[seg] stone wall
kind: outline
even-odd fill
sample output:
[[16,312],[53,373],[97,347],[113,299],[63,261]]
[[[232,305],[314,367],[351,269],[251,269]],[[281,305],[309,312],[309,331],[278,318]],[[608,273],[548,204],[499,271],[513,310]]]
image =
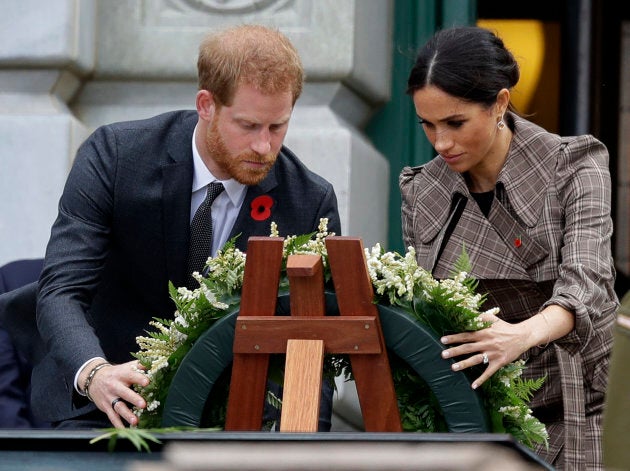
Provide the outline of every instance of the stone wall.
[[230,0],[4,0],[0,17],[0,214],[0,265],[15,259],[43,256],[67,173],[78,145],[99,125],[115,121],[149,117],[160,112],[195,107],[197,47],[206,32],[232,24],[251,22],[277,27],[290,37],[300,52],[307,74],[307,84],[294,112],[286,143],[309,167],[332,182],[338,195],[343,234],[362,237],[366,246],[387,240],[389,165],[361,131],[376,108],[389,98],[390,80],[392,0]]

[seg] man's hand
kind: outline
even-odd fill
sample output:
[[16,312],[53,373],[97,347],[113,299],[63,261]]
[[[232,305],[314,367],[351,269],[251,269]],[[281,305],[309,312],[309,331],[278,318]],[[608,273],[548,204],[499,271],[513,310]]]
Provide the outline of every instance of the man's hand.
[[[134,360],[123,364],[106,366],[100,369],[94,374],[89,386],[89,395],[97,407],[107,415],[112,425],[118,428],[126,428],[123,420],[132,426],[137,425],[138,419],[131,409],[135,406],[140,409],[146,408],[146,401],[136,392],[131,387],[136,384],[144,387],[148,385],[149,379],[142,371],[142,367],[138,361]],[[100,362],[96,360],[84,368],[79,378],[79,384],[83,385],[90,371]]]

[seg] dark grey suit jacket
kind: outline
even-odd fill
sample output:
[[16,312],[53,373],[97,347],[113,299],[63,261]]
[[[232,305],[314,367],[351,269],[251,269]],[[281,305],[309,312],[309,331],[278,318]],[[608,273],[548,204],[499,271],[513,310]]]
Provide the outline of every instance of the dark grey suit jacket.
[[[79,416],[94,410],[94,405],[73,391],[74,375],[83,363],[93,357],[102,356],[115,363],[127,362],[138,348],[134,339],[149,329],[148,322],[155,317],[164,318],[172,316],[174,307],[167,290],[169,280],[179,287],[185,285],[189,232],[189,221],[193,172],[192,137],[197,118],[195,111],[176,111],[145,120],[119,123],[100,127],[80,147],[60,200],[58,217],[53,226],[40,282],[37,309],[38,328],[49,352],[35,368],[33,376],[33,402],[36,414],[50,421],[59,421]],[[329,231],[341,235],[336,196],[331,184],[307,169],[287,148],[283,148],[272,170],[259,185],[250,187],[231,235],[242,234],[236,244],[245,251],[249,235],[269,236],[271,222],[277,222],[280,235],[301,234],[316,231],[321,217],[329,218]],[[270,195],[274,201],[269,220],[257,221],[251,217],[250,201],[262,194]]]

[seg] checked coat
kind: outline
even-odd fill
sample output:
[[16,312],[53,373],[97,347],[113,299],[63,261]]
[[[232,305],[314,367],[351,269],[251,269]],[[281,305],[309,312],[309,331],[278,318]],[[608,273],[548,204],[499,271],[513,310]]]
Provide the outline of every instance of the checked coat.
[[522,355],[526,362],[525,378],[537,378],[547,375],[545,383],[530,402],[534,413],[546,426],[550,436],[549,450],[538,446],[537,453],[559,469],[601,469],[601,419],[608,373],[614,316],[619,303],[613,289],[615,273],[611,252],[611,188],[607,148],[592,136],[563,137],[553,134],[524,119],[508,112],[507,121],[514,133],[506,161],[498,177],[490,210],[486,218],[470,194],[463,175],[450,170],[439,156],[421,167],[403,168],[400,177],[404,244],[415,247],[419,265],[431,271],[436,278],[447,278],[464,247],[470,259],[471,275],[480,281],[480,291],[489,293],[484,310],[497,305],[501,310],[498,316],[509,322],[518,322],[536,314],[547,305],[557,304],[575,313],[575,329],[544,348],[534,347]]

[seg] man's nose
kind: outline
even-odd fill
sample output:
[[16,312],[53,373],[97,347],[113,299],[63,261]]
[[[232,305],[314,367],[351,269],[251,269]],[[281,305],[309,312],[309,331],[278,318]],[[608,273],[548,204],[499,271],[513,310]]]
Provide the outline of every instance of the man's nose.
[[262,129],[257,135],[251,146],[254,151],[261,155],[269,153],[271,150],[271,138],[270,133],[268,129]]

